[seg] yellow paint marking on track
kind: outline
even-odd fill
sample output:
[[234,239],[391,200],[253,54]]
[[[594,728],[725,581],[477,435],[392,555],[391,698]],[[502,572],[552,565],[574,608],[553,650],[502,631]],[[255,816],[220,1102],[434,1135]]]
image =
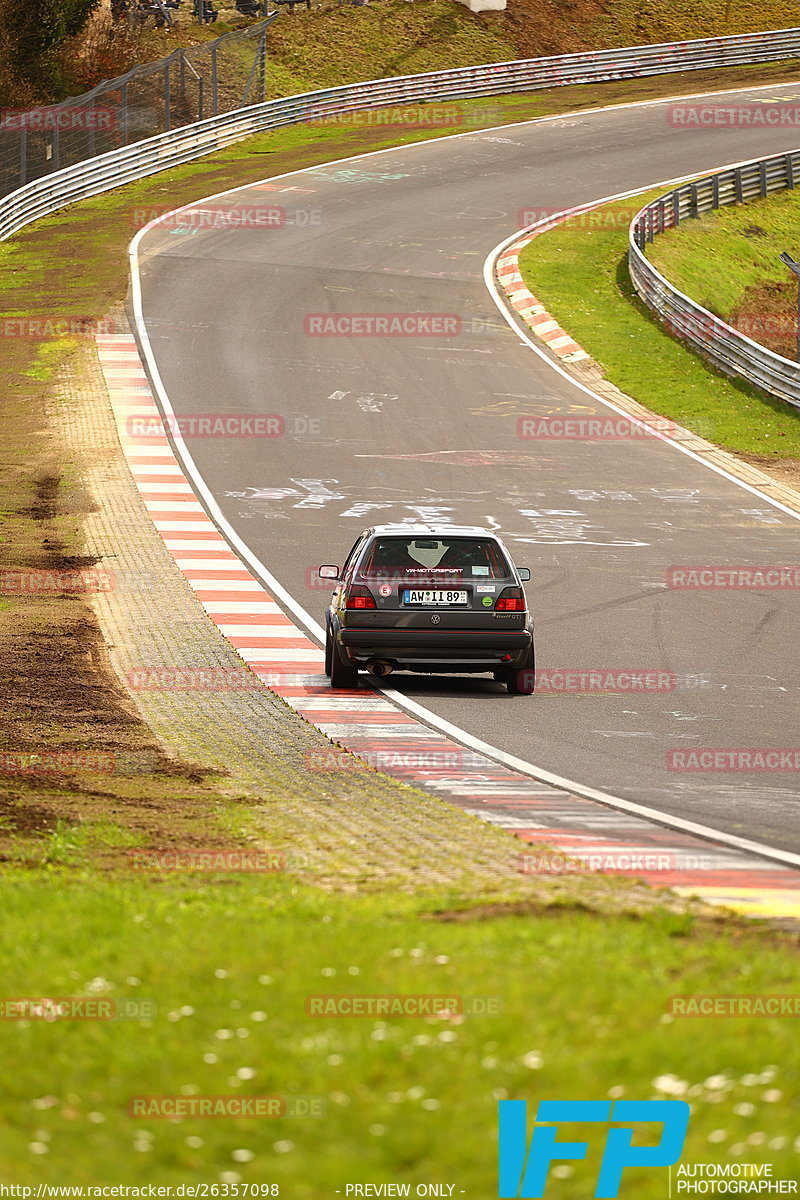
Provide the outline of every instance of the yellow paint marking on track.
[[694,888],[677,886],[674,891],[685,896],[697,895],[707,903],[727,907],[747,916],[762,918],[791,917],[800,920],[800,890],[790,889],[707,887]]

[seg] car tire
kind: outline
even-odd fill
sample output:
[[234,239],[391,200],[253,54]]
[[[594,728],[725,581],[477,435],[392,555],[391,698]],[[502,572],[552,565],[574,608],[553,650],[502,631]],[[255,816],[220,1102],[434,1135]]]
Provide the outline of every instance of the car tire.
[[533,647],[530,648],[525,664],[520,668],[510,669],[505,672],[505,680],[508,692],[513,695],[532,695],[535,687],[535,663]]
[[348,663],[343,662],[337,648],[334,643],[332,647],[331,670],[330,676],[332,688],[350,690],[358,688],[358,668]]
[[325,652],[324,667],[325,675],[330,677],[332,672],[333,652],[333,644],[331,631],[329,623],[326,620]]

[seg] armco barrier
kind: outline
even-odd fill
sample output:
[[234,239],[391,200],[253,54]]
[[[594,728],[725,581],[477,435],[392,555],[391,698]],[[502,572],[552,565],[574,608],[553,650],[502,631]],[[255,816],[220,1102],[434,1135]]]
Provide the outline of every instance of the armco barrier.
[[727,37],[608,50],[485,65],[371,81],[269,101],[206,119],[87,159],[30,182],[0,199],[0,241],[6,238],[30,222],[65,205],[192,160],[256,133],[321,117],[392,105],[450,100],[690,70],[800,58],[800,29],[793,28]]
[[743,378],[796,407],[800,407],[800,363],[782,357],[741,333],[679,291],[645,257],[645,247],[656,235],[689,219],[720,207],[765,197],[775,192],[794,187],[800,180],[800,150],[752,161],[680,186],[658,198],[636,214],[630,226],[628,257],[629,272],[635,289],[644,302],[663,319],[672,333],[686,341],[724,373]]

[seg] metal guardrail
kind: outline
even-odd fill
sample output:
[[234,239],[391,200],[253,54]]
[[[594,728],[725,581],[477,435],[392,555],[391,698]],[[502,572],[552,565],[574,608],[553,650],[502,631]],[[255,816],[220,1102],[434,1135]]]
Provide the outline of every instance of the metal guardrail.
[[[0,200],[0,240],[4,240],[32,221],[73,202],[190,161],[258,132],[327,117],[391,105],[442,101],[723,66],[800,58],[800,27],[719,38],[587,52],[554,57],[489,64],[372,81],[311,92],[238,109],[105,152],[27,183]],[[70,102],[78,107],[80,97]]]
[[795,187],[800,181],[800,154],[799,150],[749,162],[680,186],[658,198],[637,213],[630,225],[628,257],[629,272],[635,289],[643,301],[663,320],[670,332],[686,341],[725,374],[742,378],[800,409],[800,363],[780,356],[737,330],[678,290],[645,257],[645,247],[659,234],[683,221],[724,206],[742,203]]

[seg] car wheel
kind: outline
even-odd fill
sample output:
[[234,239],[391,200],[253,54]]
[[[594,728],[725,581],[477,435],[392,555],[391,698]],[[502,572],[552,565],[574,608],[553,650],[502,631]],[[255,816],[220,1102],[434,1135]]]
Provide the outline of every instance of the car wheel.
[[506,672],[505,680],[509,694],[516,695],[528,695],[533,694],[535,685],[535,664],[533,647],[531,647],[525,663],[521,668],[511,669]]
[[333,650],[333,644],[330,626],[326,620],[325,652],[324,669],[326,676],[330,677],[332,672]]
[[336,647],[332,644],[332,656],[330,677],[332,687],[339,689],[358,689],[358,669],[350,664],[343,662]]

